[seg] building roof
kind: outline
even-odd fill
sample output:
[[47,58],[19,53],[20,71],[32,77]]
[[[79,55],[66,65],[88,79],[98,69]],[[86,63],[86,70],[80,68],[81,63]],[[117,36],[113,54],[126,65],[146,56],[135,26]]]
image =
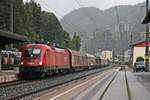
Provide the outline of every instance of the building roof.
[[143,24],[145,24],[150,23],[150,10],[149,10],[147,15],[145,17],[142,23]]
[[[146,41],[139,41],[141,42],[137,42],[130,45],[130,46],[137,47],[145,47],[146,45]],[[150,48],[150,41],[148,41],[148,45]]]
[[1,30],[0,31],[0,46],[12,43],[24,42],[28,41],[28,38],[24,36],[13,33]]

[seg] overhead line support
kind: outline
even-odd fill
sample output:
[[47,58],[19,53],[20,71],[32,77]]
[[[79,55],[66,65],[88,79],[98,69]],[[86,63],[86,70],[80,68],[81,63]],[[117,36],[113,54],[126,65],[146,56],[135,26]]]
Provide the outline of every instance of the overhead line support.
[[[146,41],[145,54],[145,63],[146,71],[150,70],[149,69],[149,26],[147,22],[146,27]],[[148,15],[149,5],[149,0],[146,0],[146,15]]]

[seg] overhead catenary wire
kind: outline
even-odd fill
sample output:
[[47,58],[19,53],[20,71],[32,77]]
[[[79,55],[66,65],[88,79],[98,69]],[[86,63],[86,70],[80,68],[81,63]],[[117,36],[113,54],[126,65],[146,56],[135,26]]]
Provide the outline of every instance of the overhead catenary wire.
[[[79,27],[74,24],[71,24],[73,23],[69,21],[68,23],[68,20],[63,22],[69,26],[69,27],[72,26],[74,27],[72,27],[74,31],[74,32],[81,33],[86,33],[84,32],[89,33],[94,33],[92,32],[87,32],[83,30],[84,31],[80,31],[80,27]],[[45,2],[42,0],[40,0],[43,5],[43,6],[41,5],[43,7],[44,6],[46,9],[47,10],[51,12],[50,9],[56,13],[58,15],[63,18],[62,15],[55,10],[51,7]],[[97,32],[97,28],[96,26],[96,30]],[[91,16],[92,20],[94,19],[92,18]],[[87,15],[89,16],[88,13]],[[94,23],[95,23],[95,22],[94,21]],[[77,30],[78,30],[78,31],[77,32]],[[88,34],[88,36],[89,36],[89,35]]]
[[[50,12],[55,11],[53,12],[56,12],[54,13],[60,16],[62,18],[64,17],[58,12],[47,4],[47,3],[42,0],[37,0],[39,1],[44,5],[41,5],[42,7]],[[76,25],[71,22],[72,21],[66,21],[64,18],[63,22],[70,27],[71,26],[73,27],[71,28],[75,31],[73,32],[80,32],[80,28]],[[51,10],[52,10],[53,11],[51,11]]]
[[[82,9],[82,12],[84,10],[84,14],[87,15],[87,16],[91,21],[95,27],[96,28],[95,32],[98,30],[98,26],[93,17],[90,13],[89,15],[90,12],[89,12],[85,9]],[[59,13],[54,9],[47,4],[48,3],[43,1],[45,0],[40,0],[44,7],[42,8],[47,8],[45,9],[51,12],[53,11],[58,15],[63,18],[61,14]],[[78,29],[79,31],[77,32],[83,33],[85,33],[80,31],[81,28],[77,26],[73,23],[67,20],[66,22],[64,18],[64,23],[70,27],[70,26],[74,26],[71,28],[76,32]],[[116,14],[117,18],[116,16],[117,20],[117,23],[121,23],[120,22],[118,11],[118,9],[116,6],[115,10],[116,8]],[[81,6],[80,2],[77,0],[75,0],[79,7],[82,7],[84,5]],[[92,33],[94,32],[90,32],[88,33]]]
[[[66,22],[64,18],[63,22],[70,27],[70,25],[74,27],[72,27],[75,33],[77,31],[79,33],[85,33],[86,31],[85,30],[81,31],[81,28],[74,24],[70,21],[68,19]],[[64,17],[58,12],[47,4],[47,3],[42,0],[38,0],[40,1],[41,1],[41,2],[44,6],[41,5],[43,8],[51,12],[50,10],[54,11],[54,12],[62,18]],[[85,9],[85,12],[86,14],[96,27],[96,32],[98,30],[98,26],[96,25],[94,20],[92,16],[91,17]],[[80,3],[77,1],[78,2],[78,6],[81,7]],[[92,32],[86,32],[89,33],[94,33]],[[46,7],[45,8],[45,6],[46,6]]]

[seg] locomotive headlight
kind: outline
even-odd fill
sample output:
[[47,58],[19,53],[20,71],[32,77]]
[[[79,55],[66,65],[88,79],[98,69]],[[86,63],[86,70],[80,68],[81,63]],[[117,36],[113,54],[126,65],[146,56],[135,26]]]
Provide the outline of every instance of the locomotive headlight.
[[23,65],[23,61],[22,60],[21,65]]
[[41,66],[43,64],[41,60],[39,63]]

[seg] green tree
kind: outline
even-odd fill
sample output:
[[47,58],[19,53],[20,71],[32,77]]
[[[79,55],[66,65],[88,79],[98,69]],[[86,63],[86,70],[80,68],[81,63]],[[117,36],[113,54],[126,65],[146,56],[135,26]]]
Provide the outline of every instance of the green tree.
[[[25,27],[27,31],[28,34],[26,34],[30,37],[31,36],[32,37],[33,36],[33,38],[38,38],[33,34],[39,35],[41,32],[41,25],[42,21],[41,23],[42,20],[41,15],[41,11],[42,13],[40,5],[38,4],[33,0],[29,1],[31,2],[25,4]],[[31,35],[32,33],[33,35]]]
[[72,44],[71,48],[74,50],[80,50],[80,38],[75,32],[74,35],[72,39]]
[[10,0],[0,0],[0,29],[5,30],[6,30],[10,31]]
[[61,41],[62,36],[63,32],[63,30],[58,20],[54,14],[52,13],[47,12],[43,11],[42,14],[42,34],[44,34],[45,35],[47,39],[49,39],[50,42],[55,42],[60,43]]
[[144,61],[144,58],[140,56],[136,58],[136,62],[140,61]]
[[14,30],[14,33],[25,35],[26,35],[27,31],[26,32],[25,24],[26,20],[24,18],[26,17],[25,14],[24,4],[22,0],[14,0],[13,3],[14,7],[13,5],[14,9],[13,7],[14,17],[13,16],[14,21],[14,28],[13,26]]
[[32,26],[34,30],[34,32],[39,34],[40,33],[41,33],[42,17],[41,18],[42,14],[42,13],[40,5],[36,3],[32,0],[31,0],[30,5],[31,3],[31,8],[30,8],[32,11],[32,22],[33,26]]
[[70,34],[65,31],[62,32],[62,37],[60,45],[63,47],[67,48],[71,48],[71,39],[69,35]]

